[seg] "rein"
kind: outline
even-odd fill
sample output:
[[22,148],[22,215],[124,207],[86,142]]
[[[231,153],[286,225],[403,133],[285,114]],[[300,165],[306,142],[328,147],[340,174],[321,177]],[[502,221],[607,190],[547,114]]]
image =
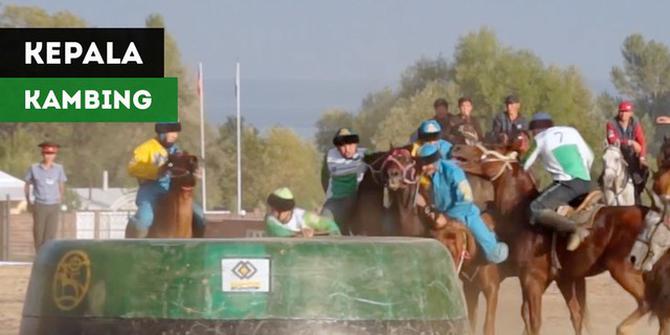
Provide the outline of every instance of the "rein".
[[[514,152],[507,155],[504,155],[494,150],[490,150],[479,144],[474,145],[482,152],[481,161],[482,163],[501,162],[505,163],[501,167],[499,171],[490,179],[491,183],[495,181],[503,175],[505,171],[514,169],[511,164],[518,163],[517,157],[518,153]],[[486,157],[493,156],[490,158]]]
[[[369,164],[365,163],[367,169],[369,169],[374,180],[379,185],[385,185],[384,181],[379,179],[378,175],[383,175],[386,168],[390,165],[395,165],[401,170],[403,178],[403,183],[409,185],[416,184],[419,179],[416,174],[416,164],[413,160],[410,165],[404,166],[396,157],[395,152],[400,153],[406,150],[408,155],[410,153],[405,149],[401,149],[398,151],[394,150],[378,158]],[[379,170],[373,167],[381,162],[382,162]]]

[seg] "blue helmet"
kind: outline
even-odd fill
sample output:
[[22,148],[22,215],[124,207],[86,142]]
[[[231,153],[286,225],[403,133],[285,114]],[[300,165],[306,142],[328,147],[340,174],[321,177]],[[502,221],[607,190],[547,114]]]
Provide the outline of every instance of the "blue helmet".
[[418,138],[423,141],[434,141],[438,139],[442,130],[440,125],[435,119],[431,119],[422,122],[418,130]]
[[529,125],[529,129],[531,130],[540,129],[544,129],[549,128],[554,126],[553,120],[549,114],[545,112],[539,112],[534,114],[531,121]]
[[428,143],[421,146],[419,150],[418,161],[419,165],[426,165],[434,163],[438,161],[441,156],[439,148],[437,145]]

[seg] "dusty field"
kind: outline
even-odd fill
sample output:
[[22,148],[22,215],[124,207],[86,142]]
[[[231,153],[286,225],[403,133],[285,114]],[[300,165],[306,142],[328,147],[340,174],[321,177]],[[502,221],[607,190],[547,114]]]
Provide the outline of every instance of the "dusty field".
[[[588,297],[592,330],[591,334],[614,334],[616,325],[634,308],[633,299],[626,293],[607,275],[602,275],[588,280]],[[0,335],[16,335],[18,331],[22,306],[30,270],[29,265],[12,265],[8,266],[0,266]],[[498,334],[512,334],[516,335],[522,333],[522,323],[519,315],[520,305],[520,296],[517,279],[512,278],[504,281],[498,312],[498,320],[497,324]],[[544,297],[543,316],[543,335],[557,335],[572,334],[567,310],[557,289],[553,285]],[[639,323],[636,334],[646,335],[656,334],[658,328],[655,320],[650,323],[646,317]]]

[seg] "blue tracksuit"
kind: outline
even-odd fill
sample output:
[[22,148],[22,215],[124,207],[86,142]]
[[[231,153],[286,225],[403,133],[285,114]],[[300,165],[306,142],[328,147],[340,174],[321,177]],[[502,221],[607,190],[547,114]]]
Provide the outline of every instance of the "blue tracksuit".
[[434,203],[437,210],[464,223],[467,228],[469,229],[489,260],[493,261],[502,258],[495,235],[485,224],[481,219],[479,209],[473,202],[472,192],[464,172],[454,161],[442,159],[436,163],[437,169],[431,178]]

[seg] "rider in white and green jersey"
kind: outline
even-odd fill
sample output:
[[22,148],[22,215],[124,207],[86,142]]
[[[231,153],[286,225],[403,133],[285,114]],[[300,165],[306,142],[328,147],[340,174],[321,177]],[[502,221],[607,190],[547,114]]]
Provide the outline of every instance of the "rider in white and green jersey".
[[296,208],[294,198],[292,193],[288,188],[284,187],[276,190],[268,196],[267,202],[269,209],[265,219],[266,225],[266,232],[268,236],[277,237],[292,237],[296,236],[307,237],[311,237],[316,234],[340,235],[340,230],[332,219],[322,217],[315,213],[300,208]]
[[[577,228],[575,222],[557,213],[556,209],[589,192],[591,188],[591,181],[590,170],[593,160],[593,153],[580,134],[575,128],[564,126],[555,126],[549,114],[541,112],[534,115],[529,128],[534,134],[533,144],[523,159],[524,169],[528,170],[539,156],[544,164],[545,168],[552,176],[554,183],[547,188],[530,204],[531,216],[531,224],[542,224],[560,232],[574,232]],[[582,234],[573,234],[568,246],[568,250],[575,250],[581,241]]]
[[362,181],[366,168],[365,162],[363,160],[367,149],[358,147],[359,139],[358,135],[346,128],[341,128],[337,132],[333,140],[334,147],[327,152],[323,168],[322,179],[327,180],[326,201],[323,207],[322,214],[332,217],[341,228],[346,225],[351,216],[356,199],[358,188],[358,184]]

